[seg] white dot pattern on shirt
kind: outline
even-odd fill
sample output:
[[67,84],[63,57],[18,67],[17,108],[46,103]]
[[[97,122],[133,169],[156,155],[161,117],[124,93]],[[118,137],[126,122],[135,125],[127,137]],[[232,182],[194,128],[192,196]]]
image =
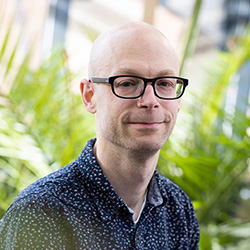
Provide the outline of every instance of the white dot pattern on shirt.
[[18,195],[0,222],[0,249],[10,250],[15,249],[67,249],[71,250],[76,249],[170,249],[198,249],[199,233],[198,225],[191,202],[185,193],[178,187],[166,178],[159,176],[156,171],[149,186],[147,202],[142,212],[139,222],[135,225],[132,216],[127,206],[117,194],[103,173],[97,162],[92,150],[95,140],[90,140],[77,160],[56,172],[35,182]]

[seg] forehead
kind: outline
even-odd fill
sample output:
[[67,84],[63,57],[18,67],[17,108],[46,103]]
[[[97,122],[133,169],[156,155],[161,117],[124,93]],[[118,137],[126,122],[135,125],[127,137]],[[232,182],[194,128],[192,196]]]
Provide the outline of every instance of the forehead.
[[[140,74],[142,73],[139,68],[135,67],[132,68],[131,65],[126,66],[122,65],[119,68],[119,65],[117,65],[116,70],[114,73],[115,75],[119,75],[119,74],[123,75],[123,74],[139,76],[144,76]],[[177,73],[174,70],[165,68],[162,70],[161,71],[158,67],[157,74],[154,76],[173,76]]]
[[110,74],[126,73],[127,74],[139,74],[145,76],[151,77],[161,75],[174,75],[178,74],[179,68],[178,59],[173,51],[168,48],[162,41],[145,36],[138,39],[132,38],[127,44],[123,43],[119,44],[118,46],[113,48],[112,52],[113,52],[110,56],[110,62],[107,66],[105,70]]
[[157,30],[151,26],[135,27],[130,26],[122,29],[117,29],[108,34],[105,34],[95,45],[96,51],[95,56],[95,60],[91,60],[95,65],[95,70],[97,74],[104,76],[110,76],[118,73],[137,74],[143,71],[148,77],[149,75],[162,74],[164,70],[168,75],[173,74],[178,74],[178,70],[179,66],[178,62],[178,58],[173,48],[167,39]]

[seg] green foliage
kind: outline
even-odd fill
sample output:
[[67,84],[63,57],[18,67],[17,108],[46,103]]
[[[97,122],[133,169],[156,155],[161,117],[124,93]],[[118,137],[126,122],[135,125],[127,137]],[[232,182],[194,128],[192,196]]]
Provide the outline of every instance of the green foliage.
[[[248,176],[249,176],[250,154],[250,134],[247,132],[250,126],[250,118],[238,110],[232,114],[228,114],[224,108],[224,102],[227,89],[235,75],[242,65],[250,59],[250,49],[249,45],[250,37],[250,33],[246,32],[244,39],[237,43],[231,51],[227,52],[219,52],[215,61],[209,63],[209,67],[206,77],[201,85],[202,90],[200,95],[185,95],[182,107],[185,113],[179,119],[175,133],[177,135],[169,140],[162,151],[160,157],[158,169],[163,175],[167,176],[180,186],[187,192],[194,202],[198,218],[201,228],[201,244],[200,249],[232,249],[233,246],[242,246],[238,249],[248,249],[244,247],[249,241],[250,224],[245,222],[249,222],[250,218],[249,214],[243,218],[237,212],[242,205],[243,201],[240,197],[240,192],[243,186],[250,187]],[[184,100],[189,98],[189,102]],[[234,218],[239,217],[237,221]]]
[[196,0],[194,6],[190,20],[189,26],[187,31],[186,34],[186,40],[183,52],[180,68],[180,75],[185,75],[187,64],[189,60],[192,56],[194,53],[199,33],[199,21],[198,23],[199,16],[203,1],[201,0]]
[[23,188],[37,179],[69,163],[79,155],[81,149],[88,139],[94,136],[94,117],[86,112],[81,102],[80,93],[76,94],[72,92],[72,84],[79,84],[72,81],[74,77],[67,67],[67,62],[65,52],[61,49],[55,51],[46,61],[45,59],[37,70],[30,70],[30,56],[32,52],[26,55],[20,67],[14,64],[19,43],[17,42],[12,50],[9,53],[6,48],[9,41],[11,29],[9,29],[4,42],[2,45],[0,63],[1,80],[0,93],[0,214],[0,218],[16,196]]
[[[231,115],[224,110],[225,95],[232,78],[236,75],[238,70],[250,57],[250,36],[248,32],[235,45],[231,51],[218,53],[216,60],[210,63],[203,81],[199,84],[202,90],[197,94],[188,94],[188,88],[182,100],[181,112],[174,133],[161,151],[158,167],[159,172],[171,179],[186,191],[194,203],[201,229],[201,236],[200,249],[248,249],[249,244],[250,220],[249,213],[250,203],[241,199],[239,194],[242,188],[249,188],[250,140],[249,132],[250,118],[238,111]],[[86,112],[81,102],[80,95],[72,92],[75,77],[67,66],[66,52],[61,49],[54,51],[50,57],[42,62],[38,69],[32,71],[30,66],[32,51],[27,54],[20,65],[15,62],[18,51],[21,37],[18,38],[12,49],[8,50],[13,24],[10,24],[0,48],[0,218],[16,196],[23,188],[37,179],[69,163],[78,156],[82,147],[88,139],[94,136],[94,117]],[[192,55],[197,29],[197,22],[201,1],[197,0],[194,10],[196,13],[191,24],[187,41],[184,54],[183,69],[185,65],[184,61]],[[228,133],[225,128],[229,128],[233,134]],[[96,37],[95,33],[90,33],[90,37]]]

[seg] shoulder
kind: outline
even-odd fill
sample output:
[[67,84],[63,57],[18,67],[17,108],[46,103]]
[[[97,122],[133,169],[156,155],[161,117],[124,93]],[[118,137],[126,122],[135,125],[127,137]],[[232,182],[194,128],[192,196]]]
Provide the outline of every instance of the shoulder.
[[87,184],[90,180],[89,175],[91,175],[93,169],[95,164],[93,162],[95,161],[94,156],[92,152],[92,146],[95,141],[93,138],[85,146],[80,155],[76,160],[64,167],[44,177],[39,179],[24,189],[16,198],[7,211],[8,212],[14,208],[30,206],[34,207],[34,203],[36,207],[40,206],[44,209],[54,209],[67,206],[76,207],[80,210],[84,202],[83,202],[91,191],[87,188]]
[[33,203],[35,202],[39,204],[40,202],[42,203],[46,202],[47,203],[51,200],[56,197],[60,197],[64,193],[70,193],[74,187],[79,185],[78,164],[76,160],[70,164],[44,177],[39,179],[24,189],[16,198],[10,207],[10,208],[14,205],[20,205],[26,203]]
[[180,204],[180,205],[182,204],[191,203],[192,205],[192,202],[190,198],[188,196],[183,190],[183,189],[173,182],[167,178],[160,175],[158,175],[159,184],[161,191],[162,189],[163,196],[164,196],[168,199],[174,200]]
[[23,211],[21,215],[25,215],[25,211],[29,211],[30,209],[35,212],[39,213],[39,211],[45,212],[49,215],[53,217],[57,215],[65,216],[69,210],[84,210],[84,206],[89,203],[91,190],[86,186],[89,181],[86,172],[91,172],[87,164],[81,162],[77,159],[68,165],[44,177],[39,179],[24,189],[16,198],[5,213],[5,216],[15,216],[19,213],[15,211]]
[[[0,245],[9,246],[15,245],[16,249],[23,249],[24,246],[32,250],[33,243],[39,244],[45,244],[43,238],[46,237],[53,237],[54,241],[48,241],[49,246],[48,249],[55,249],[51,246],[55,244],[59,246],[67,243],[70,239],[70,227],[67,218],[68,211],[82,196],[73,191],[74,190],[80,189],[78,164],[76,161],[55,172],[38,180],[23,190],[16,198],[0,221]],[[59,249],[64,249],[63,247]]]
[[179,217],[187,221],[187,223],[194,223],[195,226],[198,227],[198,223],[196,217],[195,212],[192,201],[186,193],[177,185],[170,180],[164,177],[159,175],[158,177],[158,181],[162,195],[166,202],[167,203],[165,203],[168,208],[168,210],[173,211],[174,214],[178,214],[178,218]]
[[198,249],[199,237],[200,237],[198,220],[197,220],[195,212],[192,201],[184,191],[177,185],[170,180],[162,176],[158,175],[158,182],[162,193],[165,198],[166,202],[165,204],[167,211],[171,213],[171,217],[176,219],[183,228],[186,227],[188,234],[188,239],[189,237],[191,242],[190,244],[194,246],[192,249]]
[[[66,217],[68,208],[61,199],[66,191],[69,185],[71,177],[67,180],[64,172],[68,167],[65,168],[40,179],[23,190],[17,197],[8,209],[3,217],[0,221],[0,245],[8,249],[34,249],[38,246],[41,246],[41,249],[54,249],[53,245],[59,247],[56,249],[66,249],[63,247],[71,241],[70,227]],[[65,186],[60,185],[65,180]],[[53,238],[53,242],[48,239]],[[71,164],[68,168],[72,168]],[[43,241],[46,237],[47,241]]]

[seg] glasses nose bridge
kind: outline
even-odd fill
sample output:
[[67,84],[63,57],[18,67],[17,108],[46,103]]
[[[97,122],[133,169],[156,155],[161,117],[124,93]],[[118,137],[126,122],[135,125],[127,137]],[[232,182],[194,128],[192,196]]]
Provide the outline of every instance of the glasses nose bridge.
[[155,80],[155,78],[142,78],[145,84],[152,82],[150,83],[153,84]]
[[146,90],[146,86],[147,88],[148,83],[152,86],[154,94],[156,95],[155,84],[156,79],[154,78],[140,78],[142,79],[144,83],[144,87],[142,93],[141,91],[141,96],[144,95],[144,94]]
[[150,86],[151,84],[154,90],[155,89],[155,85],[154,87],[156,79],[154,78],[142,78],[142,79],[144,82],[144,90],[145,90],[149,82]]

